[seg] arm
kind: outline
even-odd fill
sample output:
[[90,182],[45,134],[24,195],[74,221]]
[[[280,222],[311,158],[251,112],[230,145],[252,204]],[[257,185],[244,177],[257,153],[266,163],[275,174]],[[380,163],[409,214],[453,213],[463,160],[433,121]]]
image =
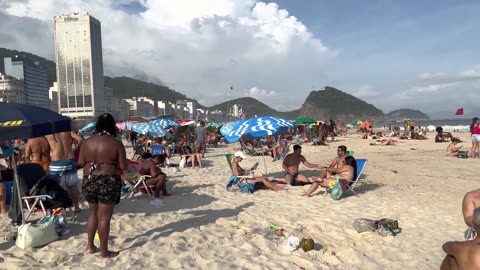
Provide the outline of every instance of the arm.
[[78,156],[77,165],[79,167],[84,167],[86,162],[85,157],[85,145],[87,144],[82,144],[80,147],[79,158]]
[[331,163],[329,166],[329,168],[333,168],[337,166],[336,165],[338,164],[338,161],[336,157]]
[[465,222],[467,226],[472,227],[474,226],[473,221],[473,215],[475,207],[472,197],[473,197],[472,192],[468,192],[464,197],[462,204],[462,208],[464,219]]
[[75,132],[71,131],[70,134],[71,132],[71,137],[78,142],[78,144],[80,147],[83,141],[82,137]]
[[340,173],[349,171],[350,167],[349,169],[350,166],[343,166],[339,168],[327,168],[325,169],[329,172]]
[[458,255],[459,248],[461,248],[461,242],[456,241],[452,241],[450,242],[446,242],[442,247],[443,251],[449,255],[456,257],[457,253]]
[[306,166],[310,168],[318,168],[320,167],[316,164],[311,163],[306,160],[305,157],[302,156],[302,163]]
[[235,176],[240,176],[242,175],[240,166],[239,166],[237,162],[232,162],[232,171]]
[[30,156],[31,158],[31,147],[30,143],[26,142],[28,143],[25,146],[25,151],[24,156],[26,164],[27,163],[31,163]]
[[128,166],[127,161],[125,148],[122,142],[120,141],[118,141],[119,145],[119,149],[118,158],[119,169],[123,171],[126,170],[127,170]]

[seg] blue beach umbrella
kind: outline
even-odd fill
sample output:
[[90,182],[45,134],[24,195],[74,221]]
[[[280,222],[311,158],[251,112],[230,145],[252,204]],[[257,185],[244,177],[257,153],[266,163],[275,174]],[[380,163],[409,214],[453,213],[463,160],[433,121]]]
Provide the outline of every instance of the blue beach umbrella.
[[271,135],[275,135],[282,134],[295,127],[296,126],[295,122],[278,117],[268,116],[263,116],[250,119],[243,122],[240,122],[228,133],[225,136],[228,142],[232,143],[237,141],[243,136],[246,140],[250,140],[254,138],[259,138]]
[[237,120],[239,121],[235,121],[229,122],[223,125],[220,129],[220,133],[224,136],[225,136],[240,122],[245,122],[245,120]]
[[91,132],[95,131],[96,124],[97,123],[94,122],[90,123],[84,126],[80,131],[83,133],[87,132]]
[[157,119],[155,120],[150,121],[151,124],[159,126],[165,129],[178,128],[181,126],[174,121],[170,119]]
[[137,124],[132,124],[130,125],[130,129],[137,133],[142,134],[147,134],[153,137],[163,137],[170,138],[170,133],[163,128],[159,126],[151,124],[152,123],[135,123]]

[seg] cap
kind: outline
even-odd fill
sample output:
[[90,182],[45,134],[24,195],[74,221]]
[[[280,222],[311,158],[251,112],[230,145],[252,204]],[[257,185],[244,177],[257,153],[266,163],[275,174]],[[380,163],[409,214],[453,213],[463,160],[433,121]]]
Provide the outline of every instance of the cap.
[[242,159],[246,159],[246,157],[244,153],[240,151],[238,151],[234,153],[234,156],[237,157],[241,157]]

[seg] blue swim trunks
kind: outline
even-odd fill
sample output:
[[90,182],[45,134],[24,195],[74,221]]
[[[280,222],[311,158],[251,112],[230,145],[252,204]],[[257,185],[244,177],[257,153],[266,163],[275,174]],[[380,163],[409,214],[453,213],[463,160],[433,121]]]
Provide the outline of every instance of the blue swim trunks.
[[292,175],[291,174],[290,172],[286,171],[285,172],[284,176],[289,175],[293,176],[292,177],[291,184],[293,186],[297,185],[297,183],[296,179],[299,173],[297,172]]

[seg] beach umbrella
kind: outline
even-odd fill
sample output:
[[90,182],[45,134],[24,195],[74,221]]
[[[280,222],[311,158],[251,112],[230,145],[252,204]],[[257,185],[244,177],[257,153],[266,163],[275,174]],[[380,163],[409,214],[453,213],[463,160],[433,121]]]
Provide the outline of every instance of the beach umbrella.
[[211,130],[217,129],[221,127],[222,127],[223,124],[222,123],[214,122],[210,122],[212,123],[208,123],[205,127],[206,129]]
[[300,124],[307,124],[316,123],[317,121],[311,118],[307,117],[302,117],[304,118],[299,118],[295,120],[295,122],[297,125]]
[[358,125],[359,128],[369,128],[372,124],[372,123],[367,121],[365,122],[364,122]]
[[86,125],[81,129],[80,128],[80,132],[84,133],[87,132],[91,132],[95,131],[96,124],[97,123],[94,122],[90,123]]
[[119,123],[116,124],[117,128],[121,130],[128,129],[127,126],[134,123],[138,123],[138,121],[132,120],[128,121],[127,121]]
[[225,136],[228,142],[232,143],[237,141],[243,136],[247,141],[254,138],[259,138],[264,137],[270,135],[275,135],[282,134],[286,132],[296,126],[295,122],[278,117],[268,116],[264,116],[260,117],[252,118],[242,122],[237,123],[237,125],[228,133]]
[[151,124],[160,126],[161,127],[165,129],[177,128],[181,126],[174,121],[170,119],[157,119],[155,120],[150,121]]
[[151,136],[156,138],[159,137],[163,137],[170,138],[170,133],[163,128],[159,126],[151,124],[152,123],[136,123],[130,125],[130,129],[137,133],[142,134],[147,134]]
[[[47,109],[31,105],[11,103],[0,103],[0,140],[10,140],[24,138],[33,138],[47,135],[55,133],[66,132],[71,131],[71,122],[70,118],[61,115]],[[15,183],[14,190],[16,190],[21,211],[22,221],[22,225],[24,222],[24,217],[19,180],[16,163],[15,164],[14,150],[11,154],[12,165],[14,172],[14,177]]]
[[184,120],[180,120],[176,122],[181,126],[186,126],[190,125],[195,124],[195,121],[194,121],[190,119],[182,119]]
[[223,125],[220,129],[220,133],[225,136],[240,122],[244,122],[246,120],[237,120],[239,121],[235,121],[229,122]]
[[358,126],[358,125],[363,123],[363,121],[361,120],[356,120],[352,122],[351,125],[354,126]]

